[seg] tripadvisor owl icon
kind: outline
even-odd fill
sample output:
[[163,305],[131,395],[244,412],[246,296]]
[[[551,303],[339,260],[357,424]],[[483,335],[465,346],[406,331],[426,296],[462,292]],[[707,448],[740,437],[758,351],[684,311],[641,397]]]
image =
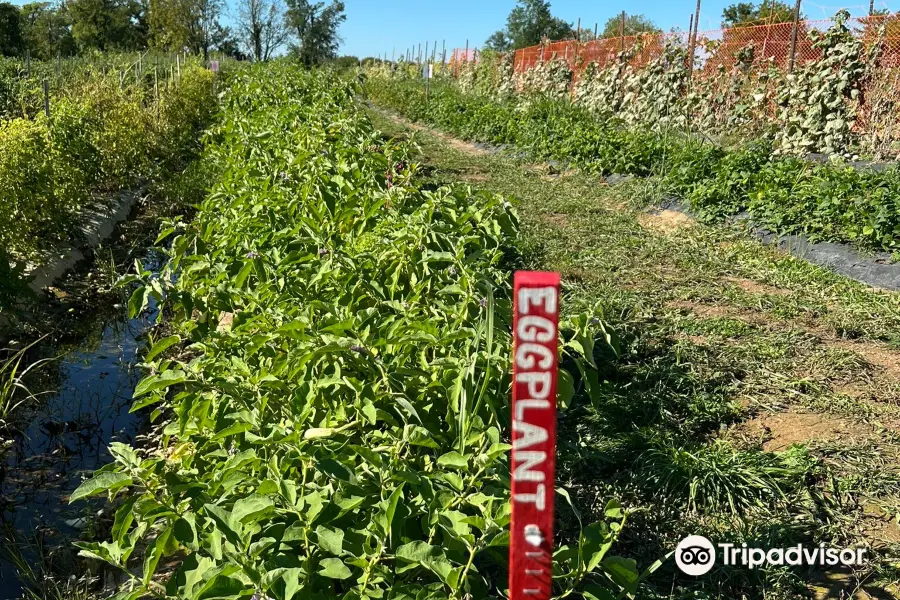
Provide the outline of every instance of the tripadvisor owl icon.
[[715,561],[715,550],[711,541],[702,536],[692,535],[683,539],[678,545],[675,552],[675,561],[680,570],[686,574],[694,576],[699,576],[709,572],[714,565]]

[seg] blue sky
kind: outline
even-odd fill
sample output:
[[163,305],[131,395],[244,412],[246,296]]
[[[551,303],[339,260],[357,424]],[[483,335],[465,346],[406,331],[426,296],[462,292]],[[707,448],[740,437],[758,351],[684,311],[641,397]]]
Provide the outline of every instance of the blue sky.
[[[482,45],[490,34],[505,25],[506,17],[515,4],[515,0],[345,0],[347,19],[340,32],[343,42],[340,53],[363,57],[391,53],[395,47],[398,56],[410,46],[438,41],[438,48],[445,39],[448,48],[464,47],[467,37],[473,47]],[[675,26],[685,31],[695,7],[695,0],[632,0],[615,2],[590,0],[551,0],[553,14],[573,23],[580,17],[583,27],[593,27],[595,22],[603,23],[623,9],[632,14],[645,14],[666,32]],[[868,0],[851,0],[852,4],[840,4],[833,0],[818,0],[822,3],[803,0],[801,10],[807,18],[816,19],[828,18],[841,8],[847,8],[853,15],[862,15],[868,12]],[[723,8],[736,0],[703,0],[701,6],[700,30],[719,28]],[[900,0],[876,0],[875,6],[895,10],[900,6]]]

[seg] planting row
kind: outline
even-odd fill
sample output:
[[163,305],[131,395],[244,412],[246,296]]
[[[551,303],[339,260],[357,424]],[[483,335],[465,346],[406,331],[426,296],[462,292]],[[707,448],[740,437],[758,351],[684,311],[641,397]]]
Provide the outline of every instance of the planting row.
[[[360,90],[328,73],[310,73],[284,63],[257,66],[236,78],[223,99],[223,121],[214,130],[204,157],[219,175],[193,223],[172,222],[161,235],[171,239],[170,262],[158,279],[144,273],[129,305],[136,314],[152,300],[162,301],[172,335],[156,340],[145,360],[150,374],[137,386],[135,406],[163,425],[158,446],[140,449],[114,444],[115,461],[83,484],[71,499],[107,493],[118,502],[110,542],[81,542],[82,554],[115,565],[131,579],[118,599],[152,595],[185,598],[386,598],[494,598],[505,587],[509,512],[509,265],[517,232],[516,214],[504,198],[461,188],[419,189],[406,144],[383,141],[353,99]],[[621,508],[610,502],[606,522],[569,530],[558,558],[558,587],[563,591],[586,585],[633,588],[639,579],[633,563],[605,556],[625,518]],[[568,320],[563,341],[569,371],[562,376],[563,405],[573,397],[576,380],[596,381],[590,319],[583,315]],[[171,555],[182,557],[178,570],[163,586],[154,575]]]
[[747,210],[758,224],[783,233],[807,233],[813,238],[852,242],[865,247],[894,250],[900,236],[900,210],[895,199],[900,197],[900,174],[897,170],[860,172],[841,162],[818,164],[776,154],[772,140],[764,138],[730,148],[709,142],[707,138],[628,124],[612,116],[602,118],[584,106],[544,94],[501,97],[465,92],[453,81],[434,83],[427,100],[423,83],[404,74],[375,71],[365,85],[369,97],[378,104],[398,111],[412,119],[434,124],[462,138],[497,144],[513,144],[534,160],[555,159],[603,174],[659,175],[668,192],[687,201],[700,218],[712,220]]
[[763,136],[771,138],[778,153],[797,155],[815,152],[852,158],[855,154],[894,158],[899,154],[896,94],[900,80],[896,70],[882,63],[886,22],[866,24],[867,32],[862,37],[852,29],[848,11],[839,11],[826,31],[814,29],[800,33],[817,58],[801,64],[789,75],[783,64],[759,59],[760,48],[750,41],[736,52],[721,48],[716,40],[703,43],[702,60],[688,58],[689,49],[683,40],[671,37],[664,43],[654,35],[638,36],[617,55],[583,65],[572,44],[571,52],[542,50],[538,62],[514,72],[512,56],[485,51],[477,61],[454,66],[462,89],[500,98],[537,94],[570,99],[602,118],[616,117],[626,123],[659,131],[677,129],[735,140],[751,140]]
[[107,75],[94,71],[67,80],[66,85],[54,98],[49,119],[42,111],[33,118],[16,118],[0,121],[0,213],[6,217],[0,221],[0,282],[11,261],[22,263],[38,249],[60,240],[77,239],[76,217],[96,192],[132,186],[152,178],[155,171],[174,168],[199,149],[199,133],[210,121],[215,109],[211,73],[197,64],[188,64],[182,70],[180,78],[161,90],[159,96],[139,85],[122,85],[117,72]]

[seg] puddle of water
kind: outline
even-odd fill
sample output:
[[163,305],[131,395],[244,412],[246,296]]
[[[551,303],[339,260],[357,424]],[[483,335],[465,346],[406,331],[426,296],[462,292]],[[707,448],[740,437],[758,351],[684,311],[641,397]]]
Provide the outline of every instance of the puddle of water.
[[[39,564],[30,545],[38,536],[44,548],[71,543],[90,522],[86,517],[103,507],[103,499],[91,506],[84,502],[68,506],[68,495],[97,468],[112,461],[107,449],[112,441],[131,443],[144,421],[142,416],[129,413],[134,388],[141,376],[136,366],[140,350],[144,345],[143,335],[156,319],[157,312],[155,307],[139,319],[127,319],[122,313],[97,324],[102,330],[98,341],[88,348],[83,347],[70,352],[47,368],[59,369],[59,388],[51,395],[44,396],[29,410],[27,423],[23,423],[12,447],[6,452],[5,463],[0,460],[0,525],[11,527],[25,544],[21,544],[23,556],[33,565]],[[13,565],[0,556],[0,600],[13,600],[20,597],[23,585]],[[0,543],[10,543],[1,534]]]

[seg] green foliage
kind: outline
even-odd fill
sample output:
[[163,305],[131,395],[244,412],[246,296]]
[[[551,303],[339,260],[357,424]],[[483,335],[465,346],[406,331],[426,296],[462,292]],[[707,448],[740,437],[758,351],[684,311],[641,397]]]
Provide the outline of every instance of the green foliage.
[[643,33],[654,34],[662,33],[662,30],[657,27],[651,19],[642,14],[626,14],[623,30],[621,15],[617,15],[609,18],[604,25],[599,35],[600,38],[608,38],[623,36],[623,31],[625,36],[632,36]]
[[146,46],[146,32],[143,26],[143,6],[136,0],[67,0],[66,10],[71,22],[71,33],[79,51],[97,50],[101,51],[120,50],[136,50]]
[[[75,221],[93,191],[132,186],[147,178],[157,168],[178,168],[198,147],[198,133],[210,122],[215,105],[212,93],[212,75],[208,70],[193,64],[183,66],[180,83],[161,94],[158,116],[150,95],[142,86],[129,85],[122,89],[118,76],[89,73],[68,81],[64,90],[53,99],[50,120],[41,112],[34,118],[16,118],[0,121],[0,211],[9,217],[0,221],[0,246],[3,250],[4,270],[0,277],[7,281],[37,249],[72,237]],[[7,292],[13,287],[8,281],[0,286]],[[15,268],[9,266],[11,260],[18,264]]]
[[574,32],[571,24],[552,15],[549,0],[518,0],[517,4],[510,13],[507,19],[506,29],[494,33],[486,42],[486,48],[501,51],[508,51],[535,45],[545,38],[556,40],[572,37]]
[[[160,238],[171,238],[171,259],[163,273],[136,290],[130,313],[140,313],[150,296],[162,300],[175,336],[155,341],[147,358],[148,374],[136,388],[134,409],[153,408],[152,419],[167,415],[161,447],[139,453],[119,443],[110,448],[117,461],[84,483],[73,497],[107,494],[120,500],[110,542],[80,544],[83,555],[110,563],[129,575],[134,594],[187,598],[244,598],[255,594],[281,600],[304,597],[487,598],[506,587],[505,559],[509,516],[508,414],[510,334],[503,326],[510,316],[508,252],[517,235],[516,211],[501,197],[464,188],[419,189],[407,144],[383,141],[353,99],[358,90],[327,72],[309,73],[283,63],[258,66],[236,79],[224,98],[223,122],[211,134],[206,159],[219,173],[193,224],[173,223]],[[562,594],[590,582],[617,591],[640,580],[634,565],[608,555],[627,515],[612,502],[602,522],[586,527],[559,561]],[[566,325],[566,359],[595,375],[589,355],[596,329],[585,315]],[[179,569],[162,587],[153,576],[164,556],[183,555]],[[177,343],[191,345],[193,357],[183,362],[165,354]]]
[[[699,218],[713,220],[748,210],[758,224],[783,233],[807,233],[814,239],[847,241],[871,248],[895,249],[900,238],[900,215],[892,199],[900,179],[897,169],[883,172],[859,172],[839,163],[816,164],[777,155],[772,142],[763,138],[728,149],[698,137],[679,134],[671,128],[648,129],[636,119],[637,113],[623,107],[617,117],[598,106],[602,119],[583,106],[541,95],[521,96],[499,99],[483,94],[465,94],[450,83],[435,83],[427,103],[419,80],[396,78],[371,77],[367,86],[368,95],[377,102],[397,110],[415,120],[432,123],[463,138],[498,144],[513,144],[535,160],[555,159],[603,174],[661,175],[669,192],[688,201]],[[656,111],[657,119],[678,124],[681,114],[668,108],[662,86],[658,103],[643,110]],[[597,97],[609,92],[609,105],[616,107],[615,98],[600,78],[595,78]],[[669,75],[676,84],[681,80],[677,70]]]
[[321,2],[312,3],[308,0],[287,0],[288,9],[286,15],[287,20],[295,31],[297,36],[297,44],[292,50],[294,55],[307,65],[319,64],[336,56],[340,40],[338,33],[339,26],[346,20],[344,2],[334,0],[327,5]]
[[820,152],[830,155],[839,154],[849,156],[855,141],[854,127],[863,80],[880,44],[872,45],[868,61],[863,42],[852,34],[846,24],[850,12],[843,10],[836,15],[833,25],[823,34],[812,30],[813,47],[822,52],[822,59],[804,65],[788,76],[786,85],[780,89],[777,100],[780,107],[779,128],[776,138],[779,151],[792,154],[801,154],[805,152]]
[[21,21],[19,10],[16,6],[3,1],[0,5],[0,56],[16,56],[21,53],[23,44]]
[[58,8],[49,2],[32,2],[21,6],[21,23],[24,45],[33,59],[48,60],[55,58],[58,53],[63,56],[69,56],[75,53],[75,43],[70,31],[70,26],[68,13],[63,6]]
[[[759,4],[755,4],[751,2],[740,2],[727,6],[722,12],[722,28],[759,25],[763,24],[793,22],[793,6],[778,0],[771,1],[764,1]],[[800,19],[806,18],[801,14]]]

